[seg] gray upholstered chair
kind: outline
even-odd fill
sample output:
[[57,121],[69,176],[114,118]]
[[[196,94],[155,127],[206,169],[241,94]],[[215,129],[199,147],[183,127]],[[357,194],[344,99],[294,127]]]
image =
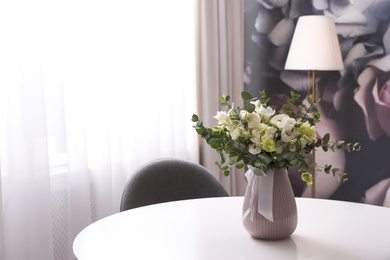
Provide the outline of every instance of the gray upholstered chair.
[[120,207],[120,211],[124,211],[130,209],[153,204],[172,201],[197,198],[216,197],[230,196],[218,180],[205,168],[195,163],[189,161],[167,158],[152,161],[140,167],[131,177],[126,185],[123,193]]

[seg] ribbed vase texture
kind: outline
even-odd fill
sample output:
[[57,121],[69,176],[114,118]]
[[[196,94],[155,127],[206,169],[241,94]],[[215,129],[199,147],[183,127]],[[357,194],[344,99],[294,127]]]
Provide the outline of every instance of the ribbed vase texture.
[[[294,232],[297,226],[298,217],[297,216],[297,210],[295,198],[291,184],[287,174],[286,169],[274,169],[273,203],[272,208],[274,221],[273,223],[258,213],[258,195],[254,199],[254,207],[255,213],[252,222],[250,217],[248,215],[243,221],[243,225],[251,236],[258,239],[267,240],[279,240],[287,238]],[[243,214],[248,209],[251,195],[250,183],[248,183],[247,189],[245,194],[243,206]],[[255,178],[261,178],[256,176],[250,181],[254,181]]]

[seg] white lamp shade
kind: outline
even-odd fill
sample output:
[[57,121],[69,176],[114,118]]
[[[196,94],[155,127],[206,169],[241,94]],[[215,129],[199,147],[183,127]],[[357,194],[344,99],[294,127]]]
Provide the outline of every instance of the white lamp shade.
[[339,44],[333,19],[329,17],[318,15],[300,16],[299,17],[292,40],[285,66],[285,70],[343,70],[344,68]]

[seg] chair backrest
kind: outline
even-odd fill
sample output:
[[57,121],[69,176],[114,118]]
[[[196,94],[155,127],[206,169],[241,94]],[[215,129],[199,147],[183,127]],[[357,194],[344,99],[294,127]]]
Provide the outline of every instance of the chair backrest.
[[198,198],[230,196],[222,185],[207,169],[200,165],[192,162],[178,159],[165,158],[152,161],[138,168],[128,181],[126,185],[123,193],[120,207],[120,211],[122,211],[134,208],[159,203],[180,200]]

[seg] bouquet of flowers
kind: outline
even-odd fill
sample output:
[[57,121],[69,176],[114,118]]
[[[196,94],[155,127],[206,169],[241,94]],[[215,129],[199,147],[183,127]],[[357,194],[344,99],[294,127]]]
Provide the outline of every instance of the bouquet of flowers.
[[321,167],[311,160],[310,153],[317,148],[321,148],[325,151],[345,148],[348,152],[361,150],[360,143],[351,144],[343,141],[330,142],[329,132],[320,139],[316,134],[315,124],[320,121],[319,104],[320,98],[314,100],[307,95],[306,99],[308,105],[303,104],[297,105],[300,95],[291,91],[291,97],[279,112],[266,105],[268,100],[264,91],[260,92],[260,99],[252,98],[251,94],[245,91],[240,94],[246,103],[245,108],[234,107],[234,103],[230,103],[230,96],[220,96],[221,106],[227,107],[229,111],[219,111],[215,117],[218,121],[218,125],[211,128],[205,127],[197,115],[193,114],[192,121],[196,123],[194,127],[199,135],[220,155],[220,159],[215,163],[228,177],[230,168],[234,165],[239,169],[249,165],[255,168],[254,173],[259,176],[264,175],[272,168],[281,168],[298,167],[302,173],[301,178],[309,184],[312,184],[312,177],[309,172],[309,167],[315,167],[316,171],[323,171],[328,174],[338,175],[340,180],[346,181],[345,173],[339,173],[339,168],[332,168],[331,163]]

